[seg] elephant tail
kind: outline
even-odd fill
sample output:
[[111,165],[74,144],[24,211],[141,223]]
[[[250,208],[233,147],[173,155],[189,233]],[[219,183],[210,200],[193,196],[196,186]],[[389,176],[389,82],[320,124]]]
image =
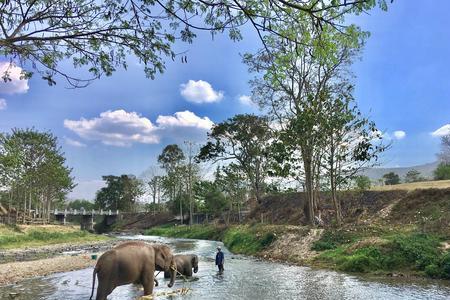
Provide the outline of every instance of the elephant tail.
[[93,274],[92,289],[91,293],[90,298],[89,300],[92,300],[93,294],[94,294],[95,282],[97,272],[97,268],[94,268]]

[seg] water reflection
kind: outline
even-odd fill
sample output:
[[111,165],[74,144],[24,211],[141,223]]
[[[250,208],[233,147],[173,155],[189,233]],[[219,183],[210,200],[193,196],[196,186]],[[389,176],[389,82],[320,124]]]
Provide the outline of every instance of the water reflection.
[[[330,271],[320,270],[262,261],[242,256],[232,255],[223,247],[225,254],[225,275],[218,275],[214,263],[215,248],[221,243],[208,241],[167,239],[158,237],[133,236],[127,238],[146,239],[169,244],[176,253],[196,253],[199,257],[199,271],[195,276],[195,280],[188,282],[177,280],[174,288],[189,287],[193,290],[188,295],[176,297],[180,299],[288,299],[441,299],[450,299],[450,286],[443,282],[431,282],[423,281],[411,283],[406,280],[363,278]],[[25,281],[18,285],[0,288],[0,299],[9,299],[9,293],[13,292],[20,293],[16,299],[61,299],[70,300],[89,299],[92,276],[92,268],[78,271],[57,274],[50,276]],[[114,300],[134,299],[143,294],[139,286],[129,285],[116,288],[108,299]],[[168,291],[167,282],[161,273],[158,277],[161,286],[155,288],[155,292]],[[166,297],[158,297],[158,299],[169,299]]]

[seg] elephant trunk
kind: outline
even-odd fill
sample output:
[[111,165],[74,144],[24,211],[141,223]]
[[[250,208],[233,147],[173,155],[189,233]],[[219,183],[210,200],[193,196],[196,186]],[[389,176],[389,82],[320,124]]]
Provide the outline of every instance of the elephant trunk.
[[198,265],[195,265],[193,270],[195,274],[196,273],[198,272]]
[[168,271],[169,271],[170,275],[170,281],[168,285],[169,288],[173,286],[174,284],[174,283],[176,276],[176,266],[174,262],[172,262]]

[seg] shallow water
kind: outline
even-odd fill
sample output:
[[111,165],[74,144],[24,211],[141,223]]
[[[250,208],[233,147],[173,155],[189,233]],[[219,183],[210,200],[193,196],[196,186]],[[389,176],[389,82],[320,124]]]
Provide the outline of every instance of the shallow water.
[[[195,253],[200,257],[199,272],[195,274],[193,280],[188,282],[178,279],[172,289],[187,287],[193,289],[188,295],[175,297],[167,296],[161,296],[156,299],[250,299],[254,300],[271,299],[424,299],[450,299],[450,284],[445,281],[413,281],[393,279],[377,279],[354,276],[326,270],[315,270],[305,267],[300,267],[283,264],[267,262],[243,256],[233,255],[220,243],[211,241],[178,239],[144,236],[133,236],[128,238],[145,239],[169,244],[176,253]],[[92,276],[92,268],[82,270],[55,274],[50,276],[28,280],[12,286],[0,287],[0,299],[10,299],[10,293],[18,293],[14,299],[18,300],[33,299],[72,300],[89,299]],[[116,288],[108,299],[112,300],[135,299],[143,294],[139,286],[129,285]],[[215,250],[217,245],[221,245],[225,254],[225,271],[223,275],[218,275],[214,263]],[[172,290],[166,287],[168,282],[161,273],[158,277],[160,285],[154,289],[154,293]]]

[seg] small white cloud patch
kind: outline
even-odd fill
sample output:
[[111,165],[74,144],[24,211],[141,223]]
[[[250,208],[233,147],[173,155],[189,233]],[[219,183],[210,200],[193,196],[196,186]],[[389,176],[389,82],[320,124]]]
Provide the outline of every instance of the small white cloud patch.
[[250,96],[244,95],[240,95],[238,98],[241,104],[248,106],[256,106],[256,105],[255,101],[254,103]]
[[450,124],[446,124],[444,125],[433,132],[431,134],[432,136],[437,137],[441,137],[450,134]]
[[5,110],[7,107],[7,103],[5,99],[1,98],[0,99],[0,110]]
[[192,112],[186,110],[182,112],[177,112],[172,116],[165,116],[159,115],[156,121],[161,128],[170,127],[192,127],[209,130],[215,124],[207,117],[200,118]]
[[395,139],[400,140],[406,137],[406,132],[401,130],[397,130],[399,131],[394,131],[393,135]]
[[[26,93],[29,88],[27,79],[21,79],[22,75],[22,68],[8,62],[0,62],[0,94],[15,94]],[[2,78],[7,75],[8,79],[7,82]]]
[[224,94],[223,91],[218,91],[214,90],[210,83],[202,80],[195,81],[190,79],[186,84],[180,84],[180,93],[187,101],[200,104],[203,103],[211,103],[218,102],[223,99]]
[[76,147],[86,147],[86,144],[83,143],[79,141],[66,137],[64,137],[65,143],[68,145]]

